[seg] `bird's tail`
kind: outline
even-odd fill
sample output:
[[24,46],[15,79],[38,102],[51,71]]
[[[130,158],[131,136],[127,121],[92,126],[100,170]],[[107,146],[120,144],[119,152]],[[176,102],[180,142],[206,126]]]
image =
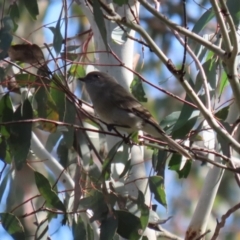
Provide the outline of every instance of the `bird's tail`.
[[189,159],[192,159],[192,157],[183,147],[170,137],[165,134],[166,133],[161,133],[161,139],[167,142],[168,145],[174,150],[178,152],[184,156]]

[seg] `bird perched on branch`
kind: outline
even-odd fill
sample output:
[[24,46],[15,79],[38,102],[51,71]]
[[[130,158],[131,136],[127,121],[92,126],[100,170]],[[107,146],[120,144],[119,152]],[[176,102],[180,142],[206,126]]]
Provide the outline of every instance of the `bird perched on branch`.
[[156,121],[147,109],[135,98],[112,77],[106,73],[102,72],[94,71],[89,73],[83,78],[79,78],[79,80],[84,82],[86,86],[86,89],[90,97],[96,112],[99,116],[101,120],[110,125],[115,126],[125,131],[126,132],[131,133],[135,131],[142,130],[147,133],[164,141],[169,145],[169,147],[178,152],[187,158],[192,159],[191,155],[179,144],[166,134],[160,127]]

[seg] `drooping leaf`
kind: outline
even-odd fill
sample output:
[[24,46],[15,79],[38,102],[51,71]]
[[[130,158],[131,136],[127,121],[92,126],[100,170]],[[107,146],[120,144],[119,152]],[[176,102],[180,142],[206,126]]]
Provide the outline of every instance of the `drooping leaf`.
[[224,107],[217,112],[215,113],[215,117],[218,119],[223,121],[227,118],[229,111],[230,106],[225,106],[227,107]]
[[215,15],[214,16],[214,12],[211,7],[210,9],[206,10],[203,14],[198,20],[195,24],[192,30],[192,32],[197,33],[198,33],[212,20]]
[[240,20],[240,8],[238,0],[230,0],[232,1],[227,1],[226,3],[231,16],[233,20],[236,27],[239,26]]
[[54,147],[60,139],[62,135],[63,134],[59,131],[55,131],[57,132],[51,133],[49,135],[46,143],[46,147],[47,151],[52,152],[52,151]]
[[62,138],[59,143],[57,147],[57,151],[58,159],[60,160],[60,164],[65,168],[69,167],[68,166],[68,155],[69,149],[66,144],[64,139]]
[[47,178],[40,173],[35,171],[35,173],[34,171],[36,185],[39,191],[42,196],[51,207],[58,209],[64,212],[66,211],[66,209],[64,205],[60,200],[58,196],[55,191],[54,192]]
[[140,219],[131,213],[126,211],[118,210],[120,211],[115,211],[118,221],[118,226],[117,233],[121,236],[128,239],[135,240],[139,239],[141,235],[140,236],[142,228]]
[[61,32],[61,23],[62,9],[61,12],[59,16],[59,18],[57,22],[56,27],[49,27],[49,28],[52,32],[54,36],[53,41],[53,46],[55,51],[57,55],[60,53],[62,46],[63,38]]
[[105,219],[101,222],[100,231],[100,240],[112,240],[117,230],[118,225],[118,221],[116,217],[112,216],[109,217]]
[[[75,123],[76,113],[77,115],[77,110],[75,104],[74,104],[67,99],[66,95],[65,97],[65,102],[66,106],[65,110],[64,117],[63,121],[70,124],[74,124]],[[66,144],[69,148],[73,146],[74,140],[74,128],[70,127],[67,127],[67,131],[64,131],[63,133],[63,137],[65,141]]]
[[[0,122],[11,122],[13,119],[13,108],[12,104],[11,99],[9,96],[9,94],[6,94],[1,98],[0,103]],[[5,126],[3,125],[1,126],[0,127],[1,131],[0,129],[1,136],[7,139],[9,138],[10,134],[10,127],[9,125]]]
[[167,207],[166,196],[164,187],[164,183],[162,177],[158,176],[153,176],[149,177],[149,185],[151,192],[154,194],[154,198],[161,204],[165,207]]
[[137,201],[138,203],[138,207],[141,213],[140,220],[143,232],[145,230],[148,224],[149,218],[149,208],[145,203],[145,199],[143,193],[140,191],[138,191],[138,197]]
[[79,215],[77,220],[76,222],[74,217],[73,222],[73,226],[72,230],[74,239],[88,240],[87,235],[87,230],[83,221],[81,217],[81,215]]
[[136,98],[141,102],[147,102],[146,94],[145,93],[142,85],[142,81],[138,78],[135,78],[132,82],[130,88],[132,93],[135,97]]
[[88,197],[80,199],[79,202],[79,206],[84,209],[90,209],[92,210],[94,214],[92,218],[91,217],[91,221],[96,220],[100,220],[104,219],[107,215],[108,211],[108,208],[106,204],[104,199],[104,195],[100,192],[96,191],[93,191]]
[[32,123],[30,122],[25,123],[17,122],[18,121],[27,120],[31,120],[33,117],[33,112],[31,104],[27,98],[23,103],[23,104],[19,106],[13,115],[13,121],[16,121],[16,123],[10,125],[10,134],[9,143],[11,147],[11,150],[13,154],[15,163],[17,169],[20,170],[22,166],[26,161],[29,151],[31,143],[31,141]]
[[103,41],[105,45],[106,49],[107,50],[108,50],[107,35],[107,34],[104,18],[99,1],[97,0],[93,0],[93,13],[95,21],[97,25]]
[[22,87],[28,86],[30,84],[34,83],[36,81],[36,77],[34,75],[30,74],[17,74],[16,73],[15,78],[19,86]]
[[30,0],[32,1],[26,0],[22,0],[25,6],[30,14],[35,21],[37,19],[37,15],[39,15],[39,11],[38,7],[37,0]]
[[15,32],[17,30],[18,26],[17,22],[16,24],[16,19],[17,21],[20,17],[19,10],[18,6],[16,2],[14,2],[10,5],[9,10],[9,14],[14,24],[14,25],[13,31]]
[[2,82],[4,80],[5,76],[5,69],[1,67],[0,68],[0,82]]
[[180,179],[183,178],[187,178],[187,177],[189,174],[191,169],[192,161],[188,160],[184,160],[184,166],[182,163],[182,159],[180,155],[174,154],[173,155],[169,162],[169,169],[177,172]]
[[[207,77],[210,89],[210,91],[215,91],[216,89],[217,84],[216,79],[216,67],[215,58],[211,58],[202,64],[202,66]],[[201,72],[199,71],[196,78],[196,83],[195,88],[194,88],[197,93],[202,87],[203,82],[202,79]]]
[[4,27],[3,26],[0,30],[0,60],[1,60],[7,57],[7,53],[9,48],[11,45],[12,40],[13,38],[9,30],[10,29],[8,29]]
[[219,92],[220,96],[221,96],[226,87],[226,85],[227,87],[229,83],[227,75],[225,71],[221,74],[220,86],[219,87]]
[[15,239],[25,239],[25,234],[24,229],[19,219],[14,215],[10,213],[0,213],[1,223],[4,229]]
[[196,110],[192,110],[194,109],[189,106],[186,106],[184,105],[183,109],[173,129],[172,133],[172,137],[175,139],[181,139],[185,137],[194,126],[199,116],[200,112],[201,111]]
[[52,101],[56,107],[57,112],[59,116],[59,118],[58,116],[59,121],[63,121],[66,110],[66,102],[65,94],[62,90],[58,88],[54,82],[51,82],[50,85],[50,94],[49,99],[51,95],[51,99]]
[[114,158],[115,158],[118,151],[118,150],[123,142],[124,141],[120,141],[116,143],[109,152],[108,155],[104,161],[102,168],[102,175],[106,177],[104,178],[107,179],[110,177],[110,173],[111,171],[110,166]]
[[161,150],[157,151],[156,148],[153,152],[152,159],[152,164],[155,171],[156,173],[157,171],[157,175],[162,177],[164,182],[165,174],[165,170],[166,162],[168,155],[167,151],[163,151]]
[[4,161],[6,163],[10,164],[12,161],[10,149],[6,139],[3,137],[1,138],[0,139],[0,160]]
[[132,169],[131,160],[128,160],[125,165],[124,169],[120,175],[119,174],[119,178],[123,178],[129,171],[130,173],[131,167]]

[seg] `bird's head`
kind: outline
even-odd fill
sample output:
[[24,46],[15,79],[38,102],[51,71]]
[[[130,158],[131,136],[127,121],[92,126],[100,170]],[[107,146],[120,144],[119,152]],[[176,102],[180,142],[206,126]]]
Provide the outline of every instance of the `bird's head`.
[[85,77],[77,79],[83,82],[87,85],[97,86],[101,86],[105,84],[107,82],[115,82],[115,79],[111,77],[111,76],[106,73],[97,71],[95,71],[88,73]]

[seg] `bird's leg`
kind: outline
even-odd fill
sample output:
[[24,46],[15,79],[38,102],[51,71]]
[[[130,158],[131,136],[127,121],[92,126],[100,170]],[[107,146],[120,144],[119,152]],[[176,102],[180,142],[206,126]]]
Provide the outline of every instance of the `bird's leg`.
[[[126,136],[125,134],[121,134],[116,128],[117,127],[119,127],[119,125],[111,124],[107,124],[107,128],[109,132],[110,131],[114,130],[123,140],[126,144],[132,144],[132,140],[130,138],[132,135],[132,133]],[[122,124],[121,127],[123,127]]]

